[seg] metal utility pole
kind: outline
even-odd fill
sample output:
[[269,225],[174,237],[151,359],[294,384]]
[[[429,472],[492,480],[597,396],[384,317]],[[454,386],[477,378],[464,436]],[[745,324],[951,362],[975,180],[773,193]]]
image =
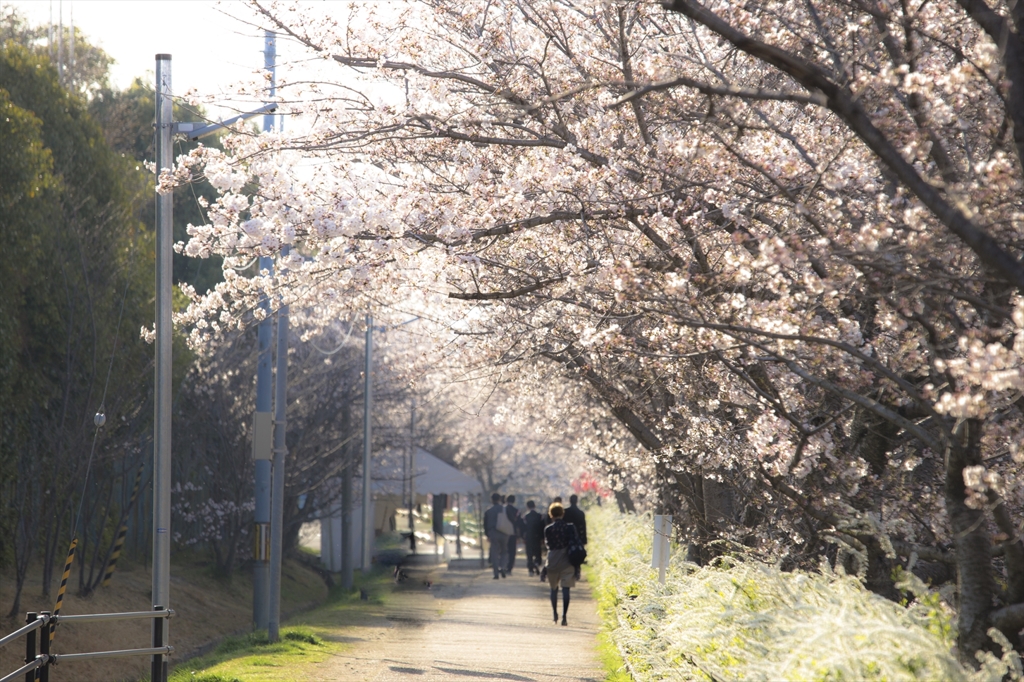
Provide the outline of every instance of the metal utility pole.
[[[260,307],[265,315],[258,326],[258,343],[257,388],[254,439],[255,472],[254,551],[253,583],[254,587],[253,608],[254,629],[269,629],[271,607],[270,558],[272,455],[271,444],[273,425],[271,414],[272,398],[271,394],[272,388],[271,350],[272,322],[270,315],[270,302],[265,293],[260,300]],[[276,54],[272,33],[267,32],[265,36],[265,68],[270,69],[273,77]],[[273,260],[269,257],[260,257],[259,269],[273,274]],[[267,128],[268,115],[263,126]]]
[[[260,300],[260,308],[265,315],[258,325],[258,355],[255,420],[253,439],[253,447],[255,462],[254,558],[253,577],[254,594],[253,599],[253,621],[255,629],[269,629],[269,543],[271,512],[272,439],[273,435],[272,409],[272,378],[271,355],[272,322],[268,297],[264,294]],[[268,257],[260,257],[259,270],[273,272],[273,260]]]
[[[285,478],[287,382],[289,314],[289,307],[282,304],[277,315],[277,362],[275,382],[275,429],[272,476],[272,493],[269,590],[270,594],[268,629],[268,637],[271,642],[279,641],[281,576],[283,553],[283,525]],[[265,34],[265,67],[270,73],[270,98],[276,95],[276,35],[268,30]],[[274,129],[274,114],[266,114],[263,123],[263,130],[268,133]],[[282,258],[289,256],[290,246],[284,245],[280,253]]]
[[413,553],[416,553],[415,521],[414,512],[416,504],[415,501],[415,478],[416,474],[415,461],[415,398],[413,398],[411,405],[410,425],[409,478],[409,487],[410,493],[408,513],[409,519],[410,541],[410,548]]
[[[268,631],[270,641],[275,642],[279,640],[281,578],[283,551],[283,515],[285,483],[286,429],[287,378],[289,317],[289,307],[283,304],[278,311],[275,413],[275,443],[273,461],[273,475],[270,561],[270,613]],[[290,249],[286,245],[281,252],[282,256],[287,256]]]
[[[173,226],[172,221],[173,192],[167,191],[156,196],[156,268],[154,416],[152,598],[154,610],[170,608],[169,586],[170,560],[171,484],[172,325]],[[275,108],[277,105],[267,105],[259,111],[242,114],[223,124],[197,126],[191,123],[174,123],[173,116],[171,54],[156,54],[155,85],[155,153],[158,172],[173,168],[173,133],[188,132],[193,139],[214,133],[229,124]],[[167,646],[169,635],[166,619],[153,619],[153,648]],[[152,659],[151,682],[167,682],[167,664],[163,655],[157,654]],[[261,324],[260,337],[261,351],[266,348],[268,355],[266,362],[269,382],[269,326],[265,335]],[[267,383],[265,428],[269,426],[269,383]],[[258,439],[254,437],[254,451],[259,452]],[[257,415],[256,432],[260,431],[261,421]],[[267,431],[266,448],[269,457],[269,431]],[[261,403],[257,396],[257,411]]]
[[372,382],[371,378],[373,345],[372,340],[373,321],[371,315],[367,313],[366,318],[364,396],[364,443],[362,475],[362,518],[363,522],[362,543],[362,572],[369,572],[371,567],[374,527],[371,480],[372,472],[371,451]]
[[342,583],[343,589],[349,591],[353,589],[354,580],[353,569],[353,532],[352,523],[353,471],[355,467],[354,452],[352,445],[352,432],[351,405],[346,399],[342,406],[341,418],[342,422],[342,430],[346,442],[342,447],[344,465],[342,475],[341,505],[342,547],[341,561]]
[[58,54],[58,81],[63,87],[64,83],[64,69],[63,64],[64,60],[63,49],[63,25],[62,2],[58,2],[58,18],[59,22],[58,31],[58,46],[57,50]]
[[[172,215],[172,191],[157,194],[156,203],[156,271],[155,346],[154,445],[153,484],[153,549],[152,598],[154,610],[170,608],[169,589],[169,572],[171,500],[172,302],[172,251],[173,238]],[[157,54],[155,103],[156,131],[155,152],[158,172],[172,167],[172,136],[173,126],[171,54]],[[153,633],[154,647],[166,646],[168,642],[168,627],[161,619],[154,619]],[[153,655],[151,678],[154,682],[166,681],[167,665],[161,654]]]
[[[172,218],[173,194],[169,191],[156,196],[156,285],[153,504],[153,559],[152,594],[154,607],[169,608],[171,468],[172,274],[173,235]],[[259,327],[259,356],[256,414],[253,443],[256,462],[256,550],[254,622],[264,629],[267,624],[267,555],[269,520],[270,448],[272,425],[270,409],[270,337],[269,302],[264,296],[260,304],[266,315]],[[238,121],[277,109],[274,103],[217,124],[174,123],[171,78],[171,54],[156,54],[155,95],[156,163],[158,172],[172,168],[172,138],[175,133],[184,133],[194,140],[217,132]],[[161,655],[154,655],[151,682],[166,682],[167,666]],[[154,619],[154,647],[167,646],[168,626],[160,619]],[[270,258],[260,258],[260,268],[272,271],[273,263]]]

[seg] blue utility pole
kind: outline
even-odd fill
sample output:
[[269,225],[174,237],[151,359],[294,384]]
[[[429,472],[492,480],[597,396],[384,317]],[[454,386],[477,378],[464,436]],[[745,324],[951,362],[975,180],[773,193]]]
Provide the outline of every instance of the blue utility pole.
[[371,483],[372,471],[371,421],[372,409],[372,382],[371,378],[373,345],[372,337],[373,325],[372,315],[367,314],[366,319],[364,394],[364,443],[362,475],[362,510],[363,518],[362,547],[362,569],[364,573],[369,572],[371,568],[374,527],[374,514]]
[[[255,550],[253,576],[254,591],[253,618],[255,629],[270,629],[270,535],[271,513],[272,455],[271,443],[273,426],[271,413],[272,405],[272,383],[271,350],[272,324],[269,300],[265,293],[260,300],[260,307],[264,314],[258,328],[258,349],[256,410],[254,434],[255,476],[254,546]],[[265,37],[265,68],[271,72],[271,96],[275,95],[274,68],[276,57],[275,44],[272,33],[268,31]],[[259,270],[273,274],[273,260],[269,257],[259,257]],[[272,115],[264,118],[264,130],[272,128]]]

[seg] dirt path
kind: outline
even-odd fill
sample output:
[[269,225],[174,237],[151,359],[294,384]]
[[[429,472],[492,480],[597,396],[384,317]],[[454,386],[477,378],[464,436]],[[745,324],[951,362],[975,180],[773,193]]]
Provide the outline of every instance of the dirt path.
[[325,682],[364,681],[381,682],[503,680],[518,682],[548,682],[568,680],[598,682],[605,677],[595,651],[599,620],[588,584],[582,581],[573,589],[567,628],[552,622],[548,587],[519,569],[507,579],[493,581],[489,572],[443,572],[430,590],[418,585],[403,586],[390,597],[377,623],[361,623],[362,627],[348,629],[340,639],[353,645],[319,666],[308,679]]

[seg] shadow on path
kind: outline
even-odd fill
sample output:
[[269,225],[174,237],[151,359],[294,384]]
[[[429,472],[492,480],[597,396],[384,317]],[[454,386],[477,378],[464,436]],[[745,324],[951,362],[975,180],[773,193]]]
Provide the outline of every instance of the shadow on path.
[[492,580],[490,572],[454,571],[442,572],[431,589],[418,585],[398,584],[384,605],[379,623],[362,625],[358,642],[346,637],[353,645],[319,666],[309,679],[321,681],[368,681],[379,682],[420,680],[432,682],[483,680],[505,680],[513,682],[550,682],[557,681],[598,682],[606,678],[595,651],[599,620],[588,584],[582,581],[573,589],[567,628],[552,622],[548,585],[526,574],[525,570],[500,580]]

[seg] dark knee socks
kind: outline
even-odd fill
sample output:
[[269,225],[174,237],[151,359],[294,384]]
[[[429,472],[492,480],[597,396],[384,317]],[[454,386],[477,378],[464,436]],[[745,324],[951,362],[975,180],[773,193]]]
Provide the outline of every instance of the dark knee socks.
[[[562,587],[563,605],[563,619],[567,612],[570,601],[570,587]],[[556,597],[554,589],[552,592],[552,602],[554,605]]]
[[553,611],[557,617],[557,589],[551,589],[550,594],[550,599]]

